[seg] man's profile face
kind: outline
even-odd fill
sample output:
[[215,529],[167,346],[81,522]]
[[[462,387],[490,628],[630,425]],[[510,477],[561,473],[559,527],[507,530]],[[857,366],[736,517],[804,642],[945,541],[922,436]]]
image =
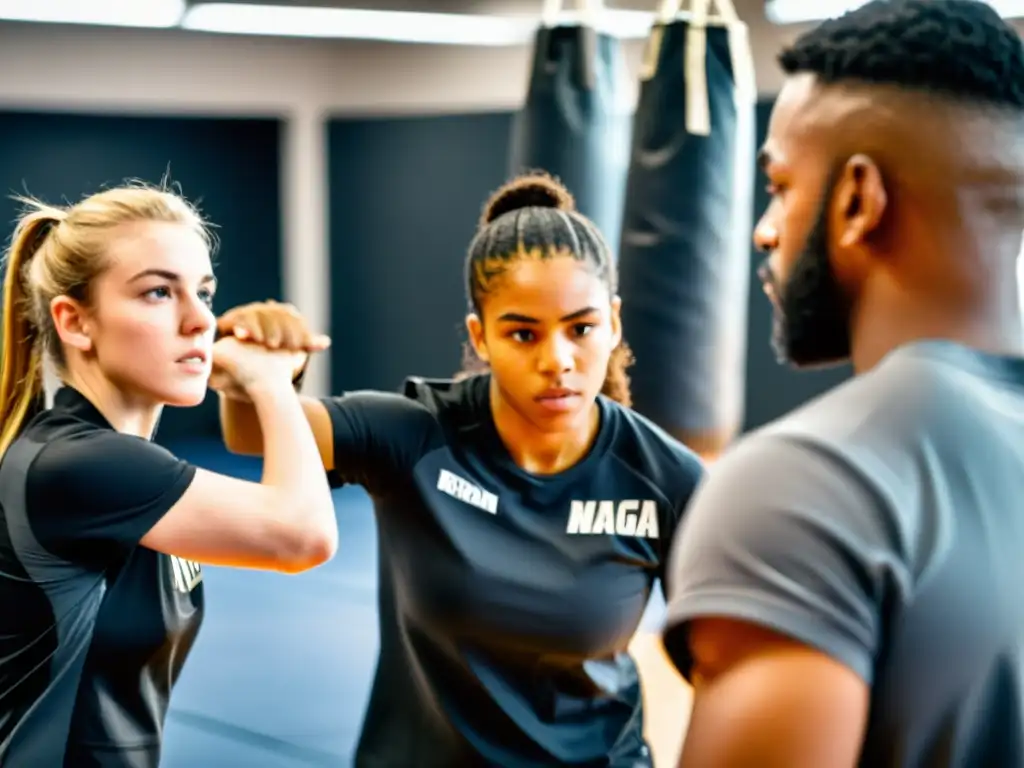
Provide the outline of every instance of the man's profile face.
[[755,245],[769,254],[758,271],[774,309],[772,343],[780,362],[787,362],[799,368],[821,366],[846,361],[850,355],[850,308],[833,271],[829,255],[832,251],[829,227],[829,207],[836,180],[823,161],[813,159],[814,151],[808,151],[808,137],[815,128],[802,118],[810,99],[815,97],[813,80],[804,76],[790,78],[781,92],[773,110],[767,138],[759,161],[767,177],[771,201],[754,232]]

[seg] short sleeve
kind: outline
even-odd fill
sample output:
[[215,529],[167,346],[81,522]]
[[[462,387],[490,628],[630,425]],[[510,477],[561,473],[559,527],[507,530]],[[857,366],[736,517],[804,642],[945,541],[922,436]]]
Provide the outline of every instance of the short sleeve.
[[420,403],[402,395],[376,391],[358,391],[322,400],[331,419],[335,467],[328,475],[331,486],[335,488],[350,484],[361,485],[372,493],[383,492],[398,479],[409,474],[423,454],[437,428],[436,418]]
[[678,489],[674,495],[674,500],[669,510],[664,533],[660,533],[661,551],[657,574],[667,601],[671,598],[671,581],[669,577],[669,568],[671,560],[671,548],[680,526],[684,524],[687,511],[697,489],[704,480],[706,473],[705,465],[697,454],[684,447],[679,453],[676,465],[672,471],[674,476],[673,483]]
[[140,438],[112,431],[97,431],[53,441],[44,447],[29,470],[26,491],[28,521],[39,543],[53,553],[68,560],[98,565],[132,550],[146,534],[181,498],[195,477],[195,467],[179,459],[162,447]]
[[669,568],[670,597],[664,638],[666,650],[683,676],[689,676],[691,664],[686,638],[687,623],[702,617],[722,617],[747,621],[779,632],[835,658],[870,683],[883,625],[882,607],[893,584],[905,583],[908,568],[896,539],[897,533],[889,507],[861,476],[838,457],[812,445],[774,436],[758,436],[741,445],[715,465],[694,498],[679,532]]

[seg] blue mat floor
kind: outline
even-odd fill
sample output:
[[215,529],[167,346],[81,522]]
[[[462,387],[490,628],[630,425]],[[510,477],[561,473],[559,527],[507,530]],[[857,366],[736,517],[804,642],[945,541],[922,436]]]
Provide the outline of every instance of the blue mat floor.
[[[378,654],[376,595],[376,534],[371,504],[364,492],[353,488],[334,492],[340,530],[339,552],[329,564],[296,576],[204,566],[206,619],[172,699],[166,730],[162,768],[297,768],[301,766],[349,766],[358,735]],[[259,478],[260,461],[229,455],[217,442],[170,446],[176,454],[203,467],[241,477]]]

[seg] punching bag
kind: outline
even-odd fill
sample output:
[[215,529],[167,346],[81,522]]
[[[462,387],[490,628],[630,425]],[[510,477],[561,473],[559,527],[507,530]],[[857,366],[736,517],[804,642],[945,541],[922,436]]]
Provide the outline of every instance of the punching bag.
[[536,35],[525,103],[514,119],[510,151],[510,175],[539,169],[559,178],[576,199],[577,208],[598,226],[614,250],[620,235],[632,119],[631,82],[618,39],[598,30],[603,3],[599,0],[580,0],[580,12],[572,16],[563,11],[561,0],[548,0]]
[[693,0],[685,13],[679,0],[666,0],[661,6],[647,44],[635,117],[619,257],[624,334],[637,360],[631,371],[634,408],[700,454],[715,455],[741,430],[744,407],[747,319],[752,261],[756,88],[746,27],[738,19],[731,2],[719,0],[717,15],[710,15],[710,0]]

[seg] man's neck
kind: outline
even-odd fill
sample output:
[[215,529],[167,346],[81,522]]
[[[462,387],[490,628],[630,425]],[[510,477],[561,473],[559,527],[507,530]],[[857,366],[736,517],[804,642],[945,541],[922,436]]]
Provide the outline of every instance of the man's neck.
[[1016,281],[1012,285],[999,287],[983,300],[971,302],[960,307],[940,306],[924,300],[906,296],[877,297],[874,301],[866,301],[854,311],[851,333],[853,369],[858,374],[869,371],[893,350],[913,342],[934,339],[948,340],[967,347],[994,354],[1024,356],[1024,328]]

